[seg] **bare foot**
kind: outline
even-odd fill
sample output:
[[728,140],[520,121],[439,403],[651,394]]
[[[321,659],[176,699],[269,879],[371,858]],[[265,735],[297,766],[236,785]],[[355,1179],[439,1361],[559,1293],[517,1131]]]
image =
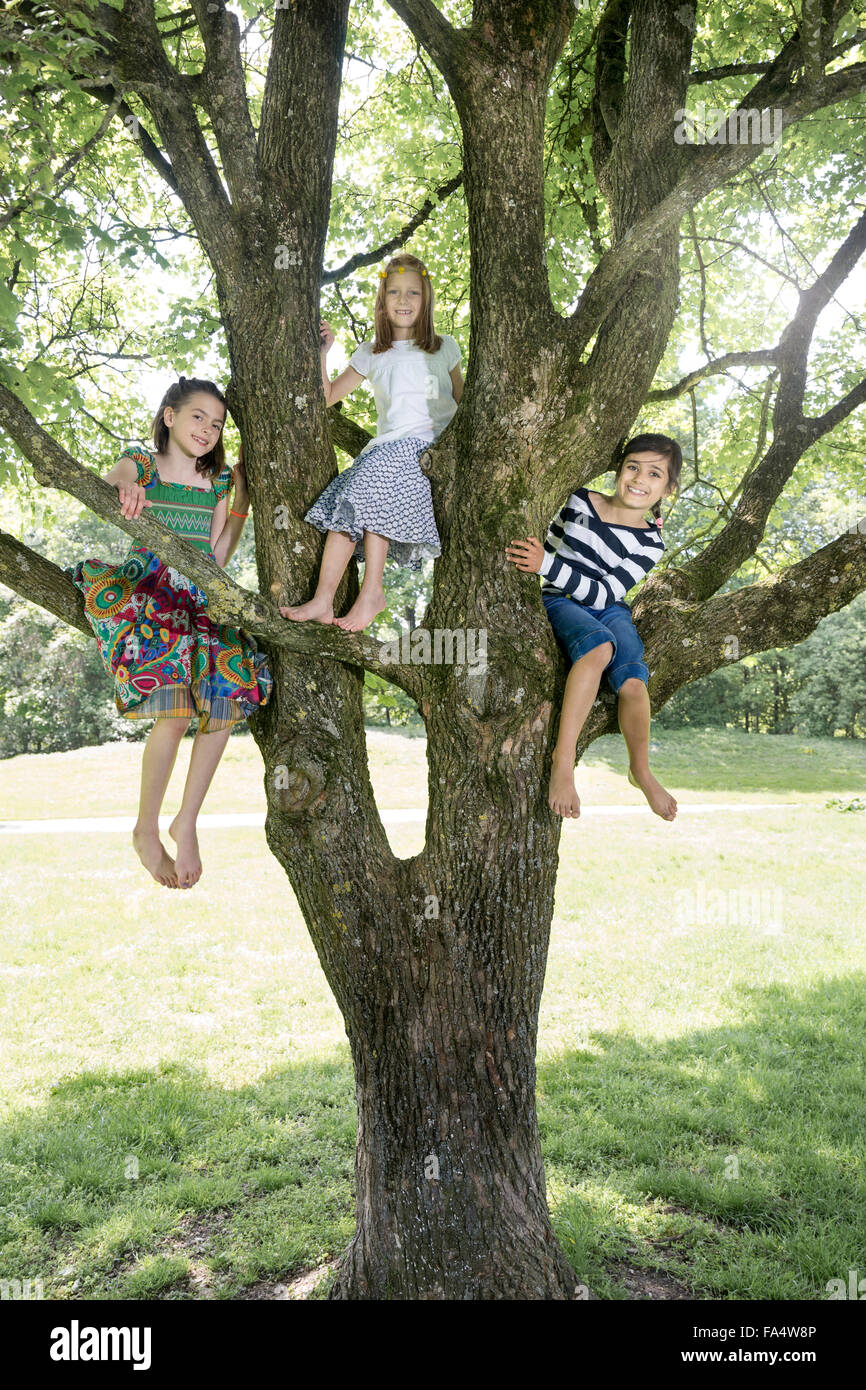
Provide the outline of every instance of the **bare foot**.
[[178,814],[169,827],[169,833],[177,845],[176,871],[178,886],[183,889],[191,887],[198,882],[202,872],[195,822],[183,821]]
[[294,621],[315,621],[325,624],[332,624],[334,621],[333,602],[325,598],[314,597],[311,601],[299,606],[281,606],[279,610],[283,616]]
[[367,627],[379,613],[383,611],[386,605],[384,593],[381,589],[372,593],[366,593],[362,590],[357,599],[347,614],[334,620],[336,625],[345,631],[360,631]]
[[555,813],[567,818],[578,818],[580,814],[580,802],[574,782],[574,772],[573,759],[558,759],[554,756],[549,785],[549,793],[548,798],[550,807]]
[[163,846],[156,831],[146,831],[135,828],[133,832],[133,845],[143,865],[159,884],[173,889],[178,887],[175,864]]
[[652,810],[662,818],[671,821],[675,818],[677,811],[677,803],[673,796],[665,790],[655,777],[648,771],[640,776],[636,776],[630,766],[628,776],[631,784],[642,790]]

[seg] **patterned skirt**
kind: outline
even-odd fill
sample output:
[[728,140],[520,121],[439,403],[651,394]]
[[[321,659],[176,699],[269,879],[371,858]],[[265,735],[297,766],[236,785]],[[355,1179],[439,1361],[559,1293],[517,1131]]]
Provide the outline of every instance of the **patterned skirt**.
[[322,531],[339,531],[347,533],[356,541],[356,558],[364,559],[363,531],[370,531],[390,538],[388,557],[411,570],[419,570],[425,558],[434,558],[441,553],[440,539],[436,525],[429,479],[421,471],[418,460],[423,452],[431,447],[430,442],[416,437],[405,437],[374,446],[360,455],[351,466],[336,476],[306,514],[305,520]]
[[121,714],[130,719],[199,716],[201,732],[218,731],[239,722],[267,702],[274,684],[263,653],[259,652],[252,640],[238,629],[213,623],[206,614],[207,596],[181,574],[144,547],[135,546],[119,565],[86,559],[71,570],[73,581],[85,596],[85,612],[97,638],[102,659],[114,682],[116,707]]

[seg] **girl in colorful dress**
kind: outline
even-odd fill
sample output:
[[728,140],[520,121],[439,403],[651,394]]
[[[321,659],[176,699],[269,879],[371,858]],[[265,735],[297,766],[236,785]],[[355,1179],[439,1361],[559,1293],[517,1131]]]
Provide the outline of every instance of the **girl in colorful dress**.
[[[375,337],[355,350],[346,369],[330,382],[325,359],[335,339],[329,324],[322,323],[322,380],[327,405],[340,401],[367,378],[373,387],[378,431],[349,468],[335,477],[306,514],[305,520],[327,534],[315,597],[300,606],[280,607],[281,614],[293,620],[335,624],[347,631],[361,631],[384,609],[383,572],[387,552],[401,565],[417,570],[425,557],[436,557],[441,551],[429,481],[420,469],[419,458],[452,419],[462,394],[459,347],[452,337],[434,333],[433,292],[426,266],[415,256],[401,253],[390,260],[381,275],[374,309]],[[345,616],[334,619],[333,598],[353,553],[365,561],[364,579],[357,599]]]
[[[139,812],[132,839],[140,860],[158,883],[171,888],[191,888],[202,876],[195,822],[233,726],[266,703],[273,684],[264,656],[240,630],[216,624],[207,617],[207,595],[145,547],[135,543],[119,565],[89,559],[75,566],[72,579],[85,596],[85,613],[95,633],[103,661],[114,679],[116,707],[127,719],[156,719],[144,747]],[[131,444],[105,478],[118,489],[121,515],[136,520],[146,506],[167,527],[224,567],[238,545],[249,505],[242,460],[233,470],[225,465],[222,433],[226,411],[225,398],[212,382],[181,377],[166,393],[151,426],[155,450]],[[177,847],[176,863],[159,838],[158,818],[181,740],[193,715],[199,718],[180,810],[168,830]],[[234,480],[234,506],[229,509],[229,493]]]
[[[675,819],[677,803],[649,770],[650,705],[647,688],[649,669],[643,661],[643,647],[623,596],[655,566],[665,549],[661,536],[661,497],[676,491],[682,464],[681,448],[675,440],[660,434],[642,434],[628,441],[619,451],[613,495],[576,489],[551,524],[544,547],[535,536],[506,547],[506,557],[521,571],[543,575],[542,600],[558,643],[570,665],[562,707],[549,787],[549,805],[559,816],[577,818],[580,814],[580,803],[573,779],[577,740],[594,701],[603,675],[618,698],[618,721],[630,754],[629,781],[642,790],[654,813],[667,820]],[[647,510],[655,516],[655,525],[645,522]]]

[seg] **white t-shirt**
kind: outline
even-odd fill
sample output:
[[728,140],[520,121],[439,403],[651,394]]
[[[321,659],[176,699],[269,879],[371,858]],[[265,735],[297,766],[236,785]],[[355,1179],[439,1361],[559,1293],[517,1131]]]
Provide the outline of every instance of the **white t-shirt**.
[[377,433],[361,452],[387,441],[412,436],[432,441],[440,435],[455,413],[457,404],[453,397],[450,373],[461,361],[460,350],[453,337],[442,334],[440,350],[434,353],[425,352],[409,340],[397,340],[384,352],[373,354],[371,342],[362,343],[349,359],[349,364],[371,383],[377,414]]

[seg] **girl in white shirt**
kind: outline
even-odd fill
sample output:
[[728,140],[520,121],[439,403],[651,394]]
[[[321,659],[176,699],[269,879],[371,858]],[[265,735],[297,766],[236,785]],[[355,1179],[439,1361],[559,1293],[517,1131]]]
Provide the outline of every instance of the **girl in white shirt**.
[[[327,534],[315,596],[301,606],[281,607],[281,614],[293,620],[335,624],[347,631],[361,631],[384,609],[383,572],[388,550],[398,563],[417,570],[425,558],[441,554],[428,478],[420,471],[419,458],[452,419],[463,391],[459,347],[451,336],[435,334],[433,323],[433,293],[427,269],[418,258],[403,252],[390,260],[381,275],[375,305],[375,336],[372,343],[364,342],[353,354],[346,369],[330,382],[325,359],[335,337],[328,323],[322,323],[322,369],[325,398],[329,407],[347,395],[365,378],[372,384],[377,414],[377,432],[348,469],[336,476],[306,514],[305,519]],[[333,598],[353,552],[366,563],[359,597],[344,617],[334,618]]]

